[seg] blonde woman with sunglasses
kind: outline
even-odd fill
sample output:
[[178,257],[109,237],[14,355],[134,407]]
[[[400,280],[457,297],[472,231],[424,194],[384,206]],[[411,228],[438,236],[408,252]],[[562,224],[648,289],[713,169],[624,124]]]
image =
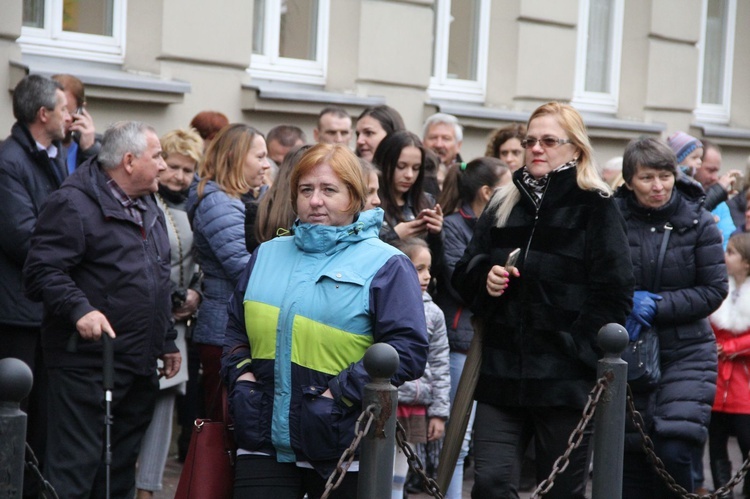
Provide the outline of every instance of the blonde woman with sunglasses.
[[[592,151],[581,116],[569,105],[552,102],[540,107],[531,114],[523,144],[526,164],[514,172],[512,182],[498,190],[478,220],[472,238],[453,275],[453,285],[484,325],[482,357],[475,397],[477,404],[474,432],[475,479],[472,498],[518,498],[520,462],[530,438],[534,436],[538,484],[550,474],[554,461],[565,452],[569,435],[579,422],[588,394],[596,382],[596,364],[600,354],[596,341],[598,330],[609,322],[623,323],[630,310],[633,287],[632,265],[626,251],[627,241],[624,222],[611,197],[610,189],[601,181],[592,162]],[[586,457],[590,433],[585,433],[581,445],[571,453],[569,467],[555,478],[555,484],[546,497],[563,498],[583,498],[587,479]],[[517,247],[521,252],[512,266],[505,262]]]

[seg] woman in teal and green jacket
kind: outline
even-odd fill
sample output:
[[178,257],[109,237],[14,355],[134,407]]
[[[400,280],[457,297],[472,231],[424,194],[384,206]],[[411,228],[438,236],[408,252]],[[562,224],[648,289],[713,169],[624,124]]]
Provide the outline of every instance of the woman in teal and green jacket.
[[[355,421],[361,413],[364,385],[370,381],[361,361],[366,349],[375,342],[386,342],[395,348],[401,360],[393,381],[396,385],[422,376],[428,347],[420,287],[414,267],[405,255],[377,238],[384,214],[379,208],[362,212],[366,197],[366,180],[356,157],[344,146],[319,144],[310,149],[295,167],[291,176],[292,202],[298,217],[291,236],[276,238],[260,245],[253,254],[229,304],[229,322],[225,337],[222,363],[239,450],[235,476],[235,497],[298,498],[307,493],[311,499],[321,496],[327,478],[354,437]],[[331,497],[356,497],[357,461]]]

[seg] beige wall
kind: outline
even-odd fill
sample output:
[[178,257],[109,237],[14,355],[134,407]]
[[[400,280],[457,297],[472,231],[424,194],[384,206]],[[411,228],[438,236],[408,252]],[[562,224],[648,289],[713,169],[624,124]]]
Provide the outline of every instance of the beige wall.
[[[304,87],[313,97],[269,97],[251,87],[256,84],[246,70],[252,53],[253,2],[248,0],[217,0],[209,5],[201,0],[128,0],[126,56],[122,68],[128,74],[188,83],[191,91],[166,93],[99,83],[87,85],[90,109],[99,129],[118,119],[142,119],[155,125],[160,132],[187,124],[195,113],[209,108],[224,112],[233,121],[245,121],[264,131],[281,122],[301,125],[311,140],[317,113],[326,104],[326,95],[335,96],[355,116],[368,102],[383,101],[400,110],[408,128],[420,134],[423,119],[448,103],[431,101],[428,91],[433,61],[433,0],[332,0],[325,86]],[[654,135],[653,125],[663,126],[662,137],[679,129],[700,136],[704,131],[694,126],[693,110],[697,89],[698,51],[701,0],[626,0],[618,113],[608,117],[621,124],[589,127],[599,162],[620,154],[628,140],[643,133]],[[463,149],[465,158],[482,154],[489,131],[514,121],[512,112],[529,114],[538,104],[554,99],[567,101],[572,98],[575,79],[578,9],[578,0],[491,0],[489,62],[484,103],[459,103],[458,117],[467,125]],[[750,2],[738,2],[731,121],[723,130],[741,132],[735,137],[710,137],[724,147],[725,164],[743,165],[750,148],[750,93],[743,90],[750,87],[750,32],[741,28],[750,22]],[[21,32],[21,2],[6,2],[0,21],[0,81],[9,91],[21,76],[22,53],[15,42]],[[0,92],[0,135],[5,135],[12,125],[11,92]],[[278,89],[285,85],[269,83],[264,88]]]

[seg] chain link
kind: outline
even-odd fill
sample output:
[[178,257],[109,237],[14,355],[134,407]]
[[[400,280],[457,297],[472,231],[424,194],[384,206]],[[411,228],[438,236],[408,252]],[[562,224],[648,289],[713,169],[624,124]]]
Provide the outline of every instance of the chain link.
[[445,498],[436,481],[427,475],[420,458],[412,449],[406,440],[406,435],[405,430],[398,420],[396,423],[396,441],[397,445],[402,451],[407,458],[409,468],[419,476],[425,488],[425,492],[431,496],[440,499]]
[[627,410],[631,414],[633,423],[642,438],[642,447],[644,451],[653,465],[655,470],[670,490],[678,494],[682,497],[691,499],[732,497],[733,490],[737,485],[743,481],[745,476],[750,469],[750,455],[744,462],[740,469],[729,482],[708,495],[702,495],[688,492],[688,491],[675,482],[674,478],[666,471],[663,461],[655,454],[653,440],[647,435],[644,428],[645,424],[642,415],[636,410],[630,386],[628,384],[627,389]]
[[38,484],[44,489],[39,492],[46,498],[60,499],[52,485],[44,478],[39,468],[39,464],[38,460],[29,444],[27,442],[25,446],[26,454],[25,471],[33,474]]
[[[363,437],[369,433],[372,424],[375,420],[376,416],[375,414],[376,404],[370,404],[360,415],[357,420],[355,426],[355,437],[350,445],[342,454],[335,469],[329,477],[326,483],[321,499],[327,499],[332,491],[336,489],[341,483],[350,466],[354,459],[356,451]],[[363,430],[361,428],[362,424],[367,416],[367,421]]]
[[546,494],[553,487],[556,476],[565,471],[570,461],[570,455],[580,444],[583,438],[584,432],[594,415],[599,401],[607,386],[607,381],[605,377],[600,377],[589,395],[587,403],[583,411],[583,416],[578,425],[569,436],[567,450],[555,462],[549,477],[541,482],[533,493],[532,498],[537,498]]

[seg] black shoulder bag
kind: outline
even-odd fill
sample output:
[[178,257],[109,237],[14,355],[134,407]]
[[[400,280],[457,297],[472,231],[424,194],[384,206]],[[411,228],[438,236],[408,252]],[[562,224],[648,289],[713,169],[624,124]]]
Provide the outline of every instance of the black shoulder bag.
[[[659,337],[656,327],[652,326],[649,330],[643,331],[638,339],[629,343],[622,355],[622,359],[628,363],[628,383],[633,391],[650,391],[657,386],[661,378]],[[657,261],[652,292],[657,294],[660,289],[661,274],[668,242],[673,227],[667,222],[664,227],[664,234]]]

